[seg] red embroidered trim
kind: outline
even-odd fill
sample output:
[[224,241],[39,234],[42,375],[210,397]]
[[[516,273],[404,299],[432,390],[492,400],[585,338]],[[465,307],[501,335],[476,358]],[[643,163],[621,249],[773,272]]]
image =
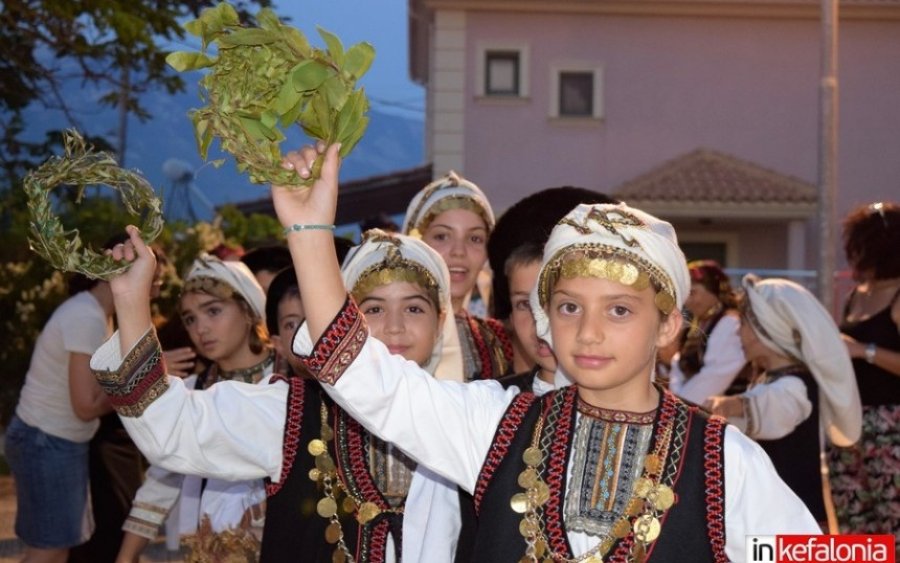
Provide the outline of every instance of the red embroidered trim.
[[335,436],[342,434],[346,436],[347,450],[345,454],[336,441],[336,448],[342,462],[338,468],[338,474],[343,486],[361,497],[364,502],[371,502],[377,505],[380,510],[387,510],[391,508],[382,494],[379,490],[369,469],[366,433],[365,429],[355,420],[339,407],[335,407],[337,416],[341,420]]
[[280,381],[284,381],[289,385],[287,403],[287,411],[283,437],[281,478],[279,482],[272,482],[270,478],[265,480],[265,487],[267,496],[272,496],[278,493],[288,478],[299,451],[305,393],[305,388],[303,380],[299,378],[287,378],[281,375],[274,375],[270,380],[270,384]]
[[371,539],[369,543],[370,547],[369,552],[369,561],[372,563],[382,563],[386,560],[387,546],[387,538],[390,528],[390,520],[384,519],[373,527]]
[[724,419],[714,416],[708,419],[704,431],[704,461],[707,531],[715,561],[723,563],[728,561],[725,551],[726,538],[725,533],[724,501],[725,497],[723,447],[725,429],[726,425]]
[[[164,360],[160,357],[160,360],[151,367],[135,386],[130,393],[123,395],[108,394],[110,403],[117,411],[122,408],[135,406],[145,402],[148,404],[157,398],[150,393],[159,382],[166,379],[166,369]],[[167,385],[161,390],[164,392]]]
[[502,417],[479,475],[473,495],[476,515],[480,510],[480,505],[489,484],[501,461],[506,457],[512,440],[516,432],[520,427],[525,414],[537,398],[533,393],[519,393],[513,400]]
[[[545,480],[551,491],[550,497],[545,507],[545,524],[548,541],[551,545],[553,550],[568,557],[572,557],[563,523],[562,511],[564,503],[565,483],[568,461],[568,450],[572,435],[572,424],[574,417],[577,392],[577,386],[573,385],[558,392],[564,394],[556,425],[556,430],[547,459],[547,472]],[[552,406],[555,393],[547,395],[544,401],[544,417]]]
[[[487,325],[497,337],[501,345],[504,357],[508,366],[512,366],[514,359],[514,353],[511,339],[505,327],[501,321],[493,318],[484,318]],[[498,377],[504,374],[497,374]]]
[[348,295],[343,306],[324,334],[317,341],[310,356],[300,356],[301,360],[312,375],[321,381],[333,385],[357,356],[362,348],[368,336],[368,330],[364,318],[360,313],[353,299]]

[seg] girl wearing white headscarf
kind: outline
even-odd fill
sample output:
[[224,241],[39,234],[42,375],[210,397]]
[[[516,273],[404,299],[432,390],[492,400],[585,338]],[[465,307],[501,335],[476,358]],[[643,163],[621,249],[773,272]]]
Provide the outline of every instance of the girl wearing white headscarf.
[[[228,481],[267,478],[266,522],[260,560],[264,562],[330,562],[337,556],[349,561],[396,562],[402,545],[402,560],[451,563],[460,529],[457,488],[425,468],[418,468],[392,445],[377,440],[322,394],[318,383],[310,379],[273,377],[270,385],[249,385],[236,381],[218,383],[210,393],[198,393],[179,379],[164,376],[157,352],[159,346],[151,329],[122,361],[118,338],[111,338],[92,360],[105,390],[114,398],[125,425],[146,456],[162,468]],[[382,338],[399,352],[419,344],[420,359],[409,363],[441,380],[462,381],[462,365],[450,301],[449,275],[440,255],[419,240],[372,230],[348,256],[341,277],[367,310],[373,325],[386,315]],[[399,322],[381,290],[398,285],[405,289],[402,315],[431,318],[430,337],[419,342],[403,340],[404,333],[414,334],[408,321]],[[276,277],[280,303],[286,295],[300,296]],[[130,314],[119,317],[124,329],[136,322],[133,306]],[[130,387],[140,387],[141,393],[127,393]],[[237,413],[241,416],[224,416],[220,413]]]
[[402,229],[403,233],[422,240],[440,254],[446,263],[451,276],[451,296],[465,367],[465,380],[482,379],[493,379],[512,372],[513,350],[511,341],[503,324],[495,319],[476,316],[466,310],[469,300],[487,260],[487,242],[496,221],[491,207],[485,195],[478,186],[452,172],[427,185],[415,195],[408,206]]
[[810,292],[796,283],[782,279],[761,280],[752,274],[743,278],[745,293],[742,308],[741,342],[748,359],[764,370],[753,383],[750,389],[740,395],[713,397],[707,403],[713,413],[725,416],[750,437],[756,439],[771,458],[780,475],[800,497],[820,523],[827,525],[826,505],[831,501],[823,496],[823,474],[821,468],[821,435],[823,431],[833,445],[844,447],[854,444],[860,437],[862,426],[862,408],[849,354],[830,315]]
[[[201,478],[186,471],[173,472],[154,464],[148,471],[145,482],[136,495],[130,513],[123,526],[125,534],[118,560],[138,561],[141,553],[168,517],[168,532],[180,535],[194,557],[222,557],[224,548],[237,561],[258,561],[264,511],[265,490],[261,479],[234,481]],[[273,359],[265,327],[265,295],[252,273],[243,263],[203,255],[195,261],[185,279],[179,303],[179,313],[193,344],[212,364],[204,372],[184,378],[186,388],[201,390],[211,389],[221,381],[241,381],[252,383],[265,382],[272,373]],[[146,407],[146,399],[128,407],[117,406],[118,413],[137,412]],[[237,411],[216,413],[220,416],[235,415]]]

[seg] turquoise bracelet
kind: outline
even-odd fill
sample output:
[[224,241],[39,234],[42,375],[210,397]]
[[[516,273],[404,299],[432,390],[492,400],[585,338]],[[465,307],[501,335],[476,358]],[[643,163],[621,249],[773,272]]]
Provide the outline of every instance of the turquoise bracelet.
[[292,232],[296,232],[306,230],[328,230],[332,231],[335,229],[335,225],[331,224],[295,224],[284,228],[283,232],[285,236]]

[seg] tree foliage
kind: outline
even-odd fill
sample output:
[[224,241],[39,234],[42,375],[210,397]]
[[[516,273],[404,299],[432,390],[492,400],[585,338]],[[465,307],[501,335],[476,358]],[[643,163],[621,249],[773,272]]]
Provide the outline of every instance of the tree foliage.
[[[161,88],[171,93],[184,90],[184,81],[164,63],[169,43],[185,38],[180,22],[191,16],[197,17],[203,8],[216,4],[216,0],[5,0],[0,7],[0,109],[0,162],[6,174],[5,187],[21,176],[21,168],[47,156],[45,143],[25,139],[22,133],[28,127],[22,120],[22,110],[33,103],[47,109],[61,111],[68,121],[58,128],[76,127],[86,132],[79,122],[79,117],[62,94],[62,84],[68,80],[77,80],[84,86],[99,89],[99,106],[116,107],[143,120],[151,117],[139,100],[142,94],[153,88]],[[272,0],[246,0],[236,4],[240,17],[248,19],[250,5],[269,6]]]

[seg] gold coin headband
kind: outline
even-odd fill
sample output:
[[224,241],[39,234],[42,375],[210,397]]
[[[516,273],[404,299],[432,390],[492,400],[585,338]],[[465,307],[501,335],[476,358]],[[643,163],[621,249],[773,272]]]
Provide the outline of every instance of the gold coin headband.
[[230,284],[218,278],[207,276],[195,276],[186,280],[183,285],[181,292],[182,296],[188,293],[195,292],[200,292],[224,299],[232,299],[237,292]]
[[387,266],[382,262],[367,268],[360,276],[353,288],[351,294],[357,303],[372,293],[376,288],[398,282],[414,283],[425,289],[428,298],[437,308],[441,313],[440,290],[439,285],[429,271],[418,263],[404,259],[400,263]]
[[64,155],[52,157],[25,177],[23,185],[31,215],[29,243],[31,248],[58,270],[83,274],[90,278],[107,280],[127,270],[129,266],[83,244],[77,229],[66,231],[59,217],[54,214],[49,192],[61,185],[74,185],[77,189],[77,202],[82,199],[86,187],[90,185],[104,185],[118,191],[127,212],[137,218],[143,217],[140,228],[141,238],[148,244],[157,238],[163,227],[161,203],[152,186],[138,172],[120,168],[111,154],[95,151],[75,129],[64,132]]
[[674,286],[668,276],[660,268],[631,251],[619,247],[594,243],[586,243],[566,247],[557,252],[542,270],[538,282],[538,294],[541,305],[546,305],[549,301],[552,288],[560,278],[569,279],[580,277],[599,278],[617,282],[640,291],[652,286],[656,293],[654,301],[658,309],[665,314],[671,313],[675,306],[675,293]]
[[[374,48],[364,41],[345,50],[338,37],[319,27],[318,31],[327,46],[327,51],[311,47],[307,39],[298,29],[282,24],[272,10],[264,7],[256,16],[259,27],[242,26],[234,8],[225,1],[200,13],[200,17],[184,25],[187,32],[202,39],[202,52],[174,52],[167,55],[166,62],[179,72],[210,69],[200,81],[202,99],[207,105],[190,113],[200,154],[205,160],[213,137],[219,138],[222,150],[234,155],[239,171],[248,173],[252,182],[291,186],[310,186],[319,175],[323,158],[318,157],[309,178],[303,180],[294,171],[281,168],[282,155],[278,146],[285,138],[283,129],[298,124],[309,137],[331,143],[341,143],[340,156],[345,157],[362,137],[368,124],[368,101],[362,88],[356,88],[356,83],[368,70],[374,60]],[[210,44],[215,44],[217,57],[207,55]]]

